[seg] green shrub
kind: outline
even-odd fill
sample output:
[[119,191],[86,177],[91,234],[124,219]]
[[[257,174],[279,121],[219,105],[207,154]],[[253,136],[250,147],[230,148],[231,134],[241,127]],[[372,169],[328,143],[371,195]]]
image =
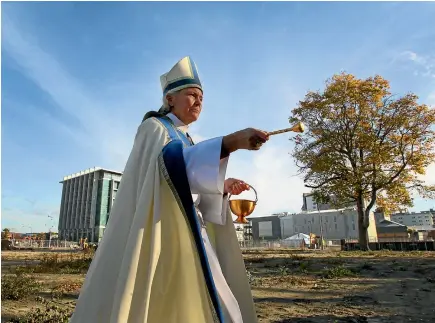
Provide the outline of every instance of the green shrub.
[[1,285],[1,300],[18,300],[22,299],[39,291],[41,286],[35,279],[34,277],[20,273],[19,274],[7,275],[2,276]]
[[306,274],[309,270],[311,266],[311,262],[310,264],[307,260],[307,262],[301,262],[299,265],[299,270],[301,273],[305,273]]
[[82,256],[78,257],[74,257],[73,253],[68,257],[61,257],[57,254],[44,254],[39,260],[39,264],[35,265],[30,265],[20,266],[16,268],[16,272],[29,273],[42,273],[71,274],[75,274],[86,273],[91,263],[92,259],[92,253],[87,252],[82,254]]
[[51,289],[51,294],[52,298],[60,298],[68,294],[74,293],[79,291],[80,289],[82,284],[77,282],[66,281],[57,285]]
[[283,276],[285,276],[289,274],[290,273],[290,269],[285,266],[280,266],[278,269],[278,273]]
[[73,313],[74,308],[63,308],[57,305],[56,303],[48,301],[40,297],[39,296],[36,300],[44,305],[44,308],[34,308],[28,313],[23,317],[11,320],[6,323],[68,323],[69,320]]
[[336,267],[330,268],[326,268],[322,274],[323,278],[331,279],[343,277],[350,277],[355,276],[355,272],[343,266],[338,266]]

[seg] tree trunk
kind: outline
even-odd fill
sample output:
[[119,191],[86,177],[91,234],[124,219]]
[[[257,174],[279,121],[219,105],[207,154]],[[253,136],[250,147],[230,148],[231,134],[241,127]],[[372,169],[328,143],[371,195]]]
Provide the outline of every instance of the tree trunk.
[[359,223],[358,229],[359,233],[359,243],[361,250],[366,251],[370,251],[368,235],[368,228],[363,225],[365,224],[360,224],[360,220]]
[[362,196],[361,197],[357,199],[358,224],[359,242],[360,249],[364,251],[368,251],[370,250],[369,246],[368,229],[369,222],[368,219],[365,219],[365,213],[364,202]]

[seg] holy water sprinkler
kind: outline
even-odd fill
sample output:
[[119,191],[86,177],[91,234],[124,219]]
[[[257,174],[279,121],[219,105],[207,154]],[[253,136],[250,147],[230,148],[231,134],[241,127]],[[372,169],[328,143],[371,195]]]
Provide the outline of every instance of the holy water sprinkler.
[[280,134],[288,132],[295,132],[300,133],[304,132],[305,127],[303,123],[301,122],[299,122],[290,128],[288,128],[280,130],[269,132],[269,136],[273,135]]
[[[252,200],[242,199],[229,200],[229,205],[231,210],[233,214],[237,216],[237,220],[234,223],[245,224],[249,223],[246,218],[248,216],[253,212],[257,204],[258,200],[258,196],[256,190],[250,185],[248,186],[254,191],[255,195],[255,201]],[[290,128],[269,132],[269,136],[289,132],[295,132],[300,133],[304,132],[305,127],[302,122],[299,122]],[[229,194],[229,199],[231,196]]]

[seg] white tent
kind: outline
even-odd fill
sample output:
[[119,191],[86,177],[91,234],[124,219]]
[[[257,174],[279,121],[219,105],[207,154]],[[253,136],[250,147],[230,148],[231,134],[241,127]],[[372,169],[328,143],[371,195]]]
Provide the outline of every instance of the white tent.
[[310,236],[306,234],[302,233],[298,233],[283,240],[283,245],[285,245],[291,247],[299,247],[304,246],[302,245],[309,246],[310,244]]

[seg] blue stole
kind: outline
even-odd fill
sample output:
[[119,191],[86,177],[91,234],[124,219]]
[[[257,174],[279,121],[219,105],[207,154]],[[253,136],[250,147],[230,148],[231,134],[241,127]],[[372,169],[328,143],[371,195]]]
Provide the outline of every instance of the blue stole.
[[184,209],[184,213],[194,238],[206,284],[214,310],[214,316],[217,315],[218,323],[223,323],[224,319],[223,314],[216,289],[203,243],[201,232],[201,228],[193,201],[186,171],[186,167],[183,154],[183,145],[188,147],[193,145],[193,141],[173,124],[172,120],[165,116],[157,118],[165,127],[171,140],[162,150],[163,161],[168,174],[169,178],[173,185],[168,185],[175,190],[180,200],[178,201],[180,208]]

